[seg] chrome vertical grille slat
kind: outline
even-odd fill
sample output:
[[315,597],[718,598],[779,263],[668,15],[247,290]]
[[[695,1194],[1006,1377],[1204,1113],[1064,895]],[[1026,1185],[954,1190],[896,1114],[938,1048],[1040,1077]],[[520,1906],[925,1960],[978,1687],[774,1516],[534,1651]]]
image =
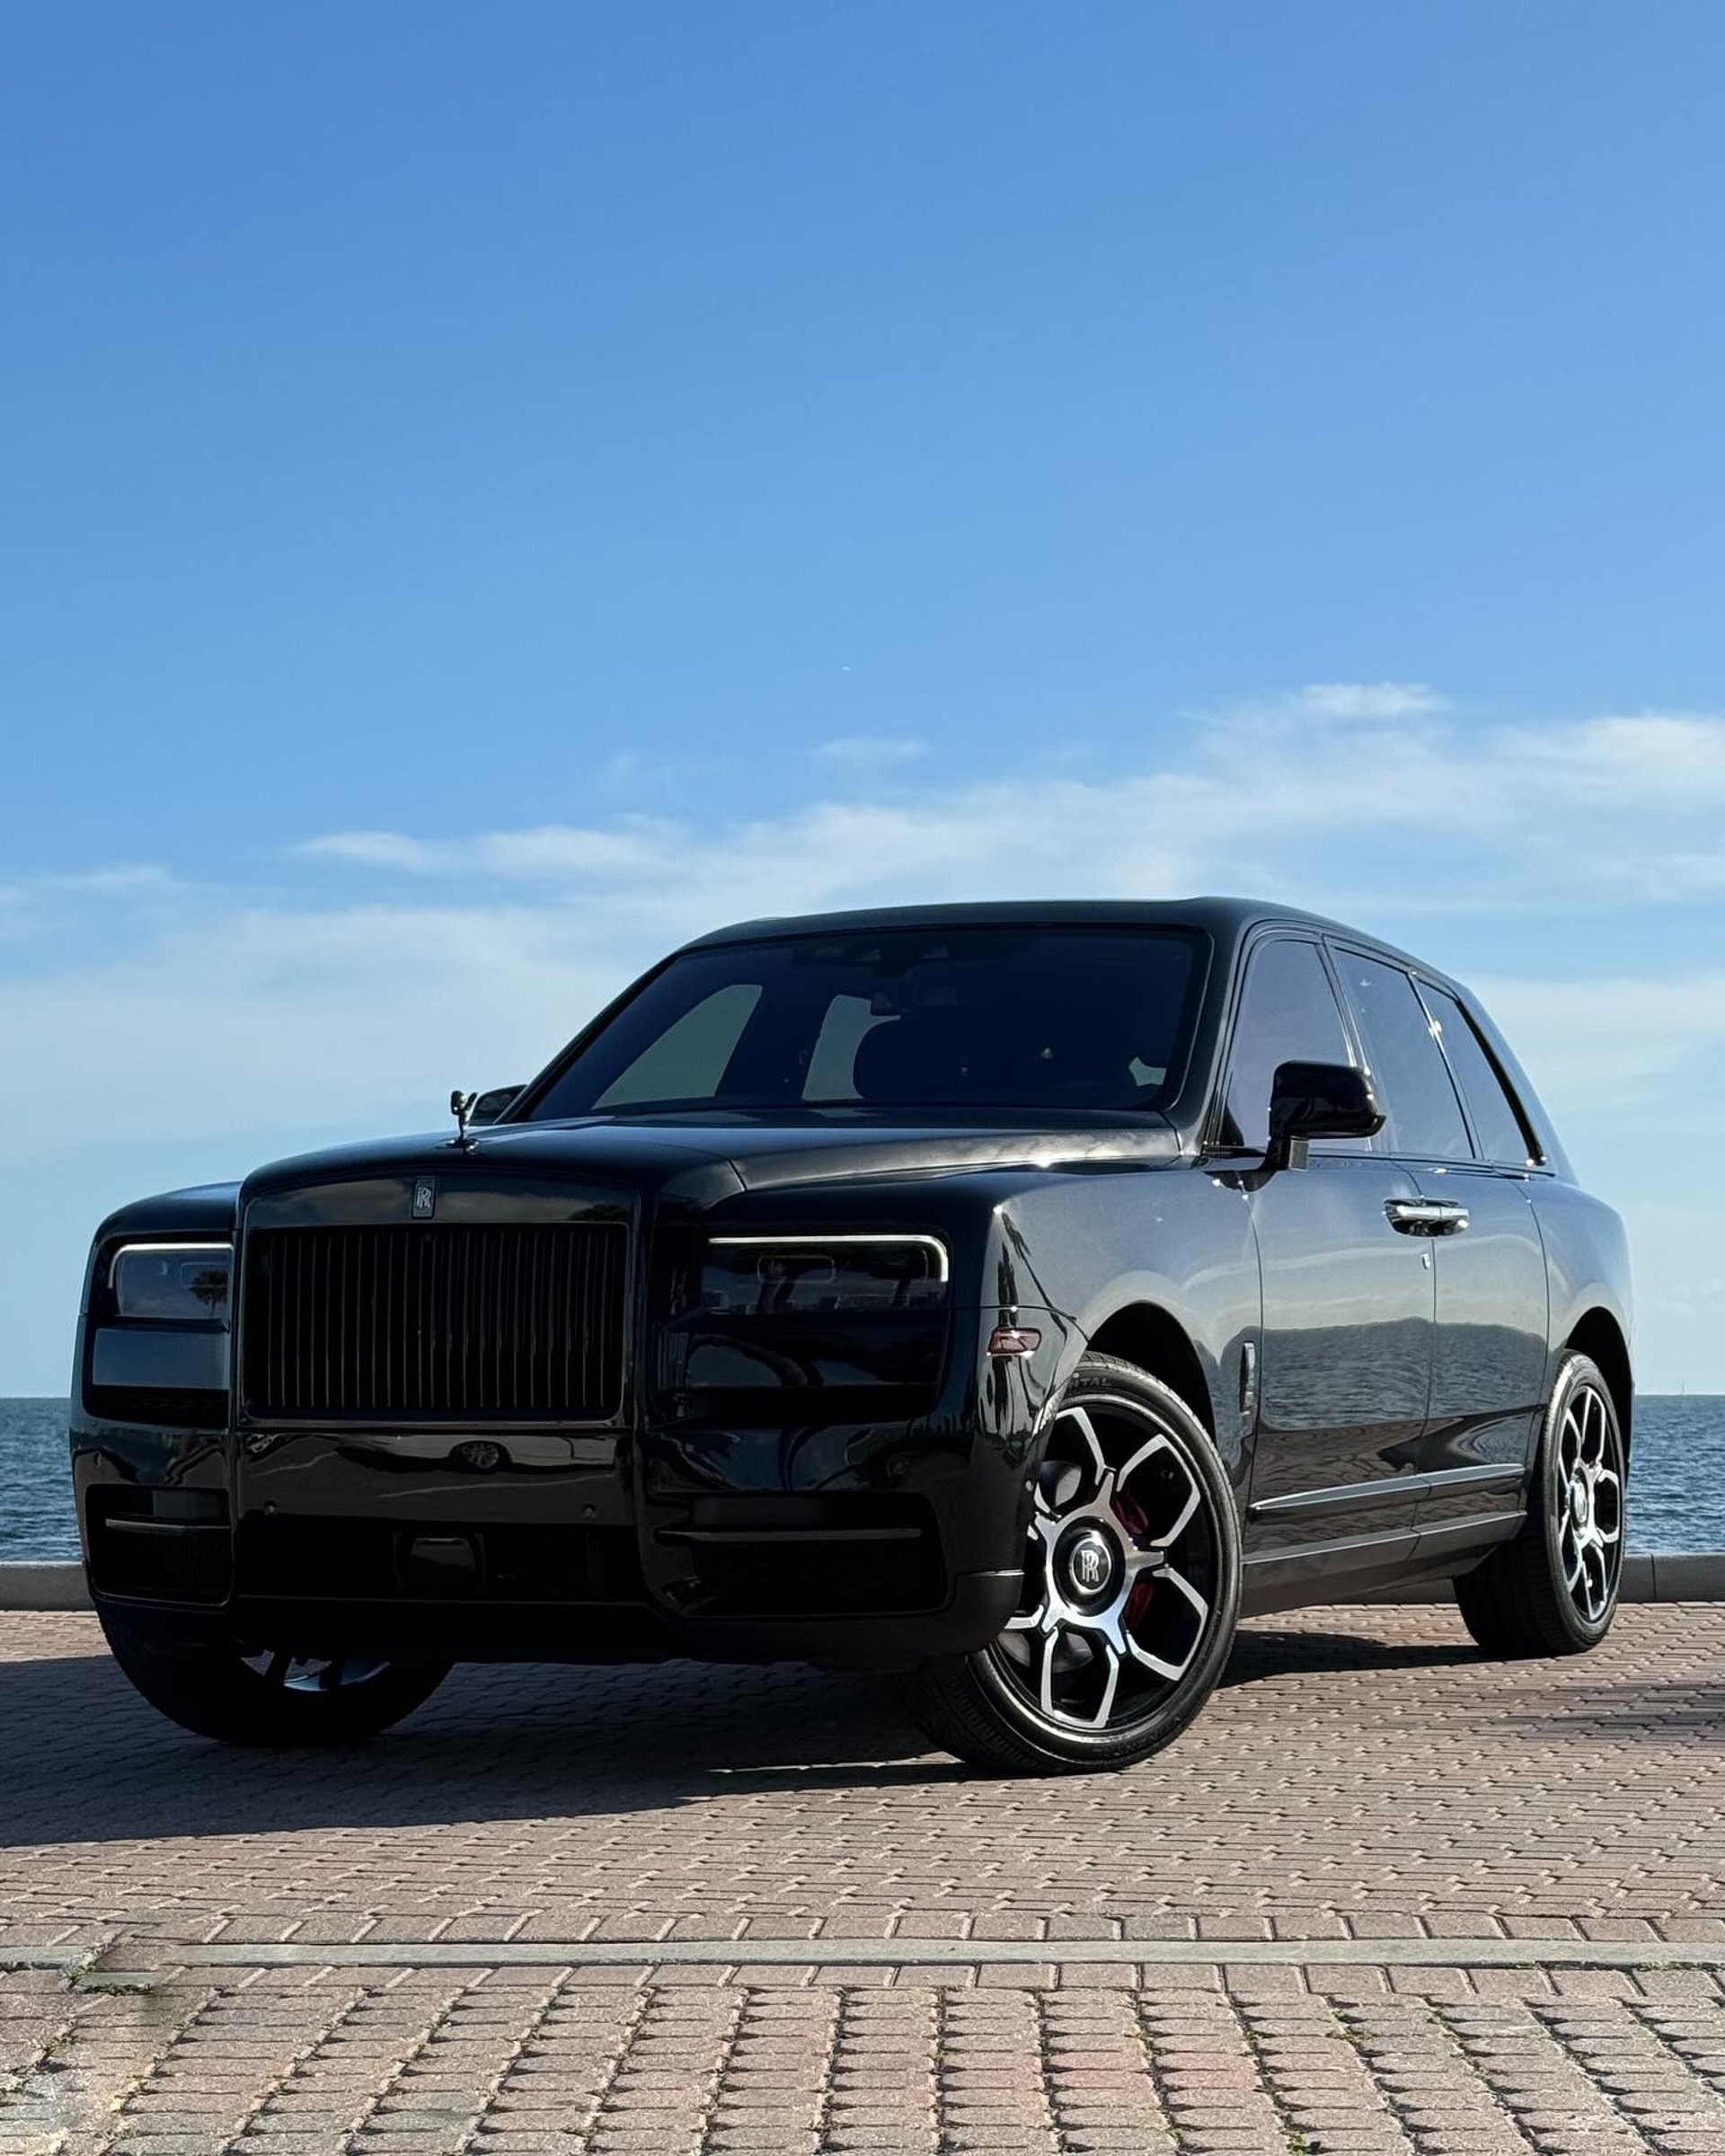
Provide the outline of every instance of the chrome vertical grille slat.
[[620,1223],[398,1224],[255,1229],[244,1240],[242,1399],[250,1418],[293,1421],[603,1421],[616,1416],[621,1401],[628,1232]]

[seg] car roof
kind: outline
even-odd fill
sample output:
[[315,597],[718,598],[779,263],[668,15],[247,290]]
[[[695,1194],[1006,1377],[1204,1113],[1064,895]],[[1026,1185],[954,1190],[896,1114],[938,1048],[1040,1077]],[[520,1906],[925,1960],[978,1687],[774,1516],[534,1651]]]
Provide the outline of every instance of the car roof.
[[1237,897],[1204,896],[1175,900],[1014,900],[935,904],[760,918],[711,932],[682,947],[687,950],[795,936],[906,929],[998,925],[1184,927],[1207,931],[1221,942],[1234,943],[1252,927],[1268,923],[1296,925],[1359,943],[1455,987],[1442,971],[1373,935],[1340,922],[1287,905]]

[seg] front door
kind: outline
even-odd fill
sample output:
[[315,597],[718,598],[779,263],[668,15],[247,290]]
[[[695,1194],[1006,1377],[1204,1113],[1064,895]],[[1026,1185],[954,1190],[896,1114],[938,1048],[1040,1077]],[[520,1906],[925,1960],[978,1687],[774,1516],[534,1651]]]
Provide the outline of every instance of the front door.
[[1366,1155],[1323,1157],[1314,1149],[1307,1169],[1278,1171],[1252,1198],[1263,1297],[1259,1411],[1248,1528],[1248,1553],[1296,1552],[1412,1533],[1417,1497],[1411,1481],[1426,1419],[1434,1349],[1435,1274],[1429,1246],[1397,1230],[1394,1212],[1420,1197],[1414,1179],[1393,1162]]
[[[1343,1564],[1393,1561],[1411,1547],[1415,1499],[1411,1477],[1426,1418],[1433,1352],[1435,1278],[1429,1241],[1398,1228],[1399,1210],[1420,1198],[1414,1177],[1361,1140],[1315,1141],[1306,1167],[1242,1175],[1257,1241],[1262,1290],[1254,1451],[1246,1541],[1247,1559],[1307,1558],[1332,1550]],[[1350,1065],[1356,1060],[1326,962],[1314,941],[1279,934],[1260,942],[1250,956],[1230,1053],[1223,1143],[1258,1154],[1268,1144],[1268,1112],[1274,1070],[1287,1060]]]

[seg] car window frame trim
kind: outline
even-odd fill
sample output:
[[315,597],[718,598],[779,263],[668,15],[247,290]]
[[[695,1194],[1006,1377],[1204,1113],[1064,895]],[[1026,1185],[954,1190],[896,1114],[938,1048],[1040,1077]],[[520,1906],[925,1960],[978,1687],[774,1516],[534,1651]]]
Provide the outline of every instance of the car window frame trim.
[[[1477,1164],[1500,1173],[1524,1176],[1551,1171],[1532,1120],[1470,1008],[1464,992],[1432,973],[1410,968],[1410,973],[1450,1073],[1469,1130]],[[1499,1084],[1522,1135],[1526,1152],[1520,1162],[1496,1159],[1483,1144],[1462,1080],[1446,1047],[1441,1020],[1434,1017],[1427,994],[1429,990],[1446,995],[1455,1004]]]
[[[1209,1100],[1199,1123],[1199,1159],[1225,1158],[1236,1162],[1265,1156],[1265,1149],[1254,1145],[1231,1146],[1221,1138],[1222,1121],[1226,1113],[1239,1023],[1251,966],[1261,949],[1275,941],[1301,941],[1314,950],[1329,983],[1353,1069],[1366,1071],[1360,1041],[1322,932],[1297,921],[1269,921],[1254,926],[1238,949],[1229,1003],[1219,1029],[1222,1045]],[[1350,1140],[1316,1140],[1310,1153],[1312,1159],[1379,1158],[1370,1146],[1358,1147]]]

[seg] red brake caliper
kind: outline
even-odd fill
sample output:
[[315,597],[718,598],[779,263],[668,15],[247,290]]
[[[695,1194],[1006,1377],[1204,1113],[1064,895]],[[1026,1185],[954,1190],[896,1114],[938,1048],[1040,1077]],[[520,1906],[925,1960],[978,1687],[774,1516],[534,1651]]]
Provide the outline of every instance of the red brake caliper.
[[[1130,1542],[1136,1545],[1148,1528],[1148,1518],[1128,1493],[1116,1490],[1113,1509]],[[1154,1592],[1154,1577],[1146,1571],[1139,1575],[1129,1594],[1122,1615],[1122,1622],[1127,1630],[1131,1630],[1143,1614]]]

